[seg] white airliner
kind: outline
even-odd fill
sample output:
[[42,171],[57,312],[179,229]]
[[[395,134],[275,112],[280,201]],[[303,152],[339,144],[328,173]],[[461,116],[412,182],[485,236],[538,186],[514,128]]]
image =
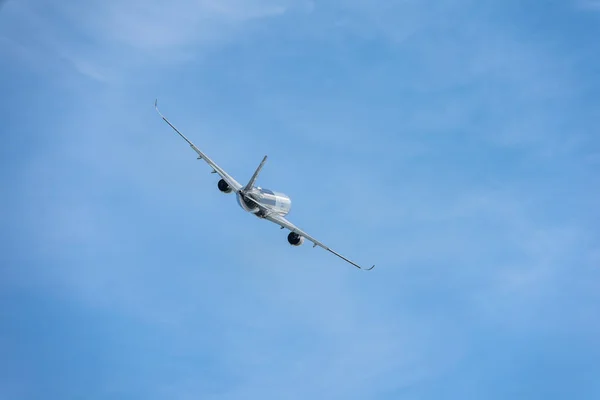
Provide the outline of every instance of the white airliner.
[[[247,184],[243,186],[239,183],[200,150],[172,124],[158,109],[156,99],[155,104],[156,110],[163,120],[189,144],[198,155],[198,159],[202,159],[214,170],[210,173],[217,173],[221,178],[218,183],[218,189],[224,193],[235,193],[238,203],[242,209],[255,215],[260,218],[268,220],[278,225],[283,229],[287,228],[290,232],[288,236],[288,242],[294,246],[299,246],[303,243],[305,238],[312,242],[314,247],[319,246],[332,253],[358,268],[365,269],[325,245],[303,231],[287,220],[284,216],[290,212],[291,206],[291,199],[285,194],[254,186],[259,173],[267,160],[266,155]],[[374,269],[373,265],[366,270]]]

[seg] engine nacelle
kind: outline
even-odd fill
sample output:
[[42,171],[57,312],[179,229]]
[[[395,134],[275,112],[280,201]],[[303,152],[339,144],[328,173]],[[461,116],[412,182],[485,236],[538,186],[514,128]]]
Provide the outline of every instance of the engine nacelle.
[[229,185],[225,180],[221,179],[218,183],[218,188],[221,192],[226,193],[230,193],[232,192],[232,188]]
[[299,246],[303,244],[304,240],[304,237],[297,234],[298,233],[291,232],[290,233],[288,236],[288,241],[291,245],[295,246]]

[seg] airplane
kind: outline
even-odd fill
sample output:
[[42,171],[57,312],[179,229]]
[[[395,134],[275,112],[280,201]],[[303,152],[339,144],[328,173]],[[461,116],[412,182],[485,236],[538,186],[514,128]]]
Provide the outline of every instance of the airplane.
[[291,210],[291,199],[285,194],[254,186],[259,174],[267,159],[266,154],[247,184],[244,187],[199,149],[185,136],[159,111],[156,98],[155,103],[155,109],[162,119],[177,133],[184,139],[197,154],[199,159],[204,160],[212,169],[211,173],[217,173],[221,178],[218,182],[217,186],[220,191],[227,194],[235,193],[238,204],[245,211],[253,214],[259,218],[267,220],[279,225],[281,229],[287,228],[290,232],[288,236],[288,243],[293,246],[299,246],[303,244],[305,238],[313,243],[313,248],[318,246],[332,253],[361,270],[371,270],[376,266],[374,265],[369,268],[363,268],[357,264],[333,250],[288,221],[285,217]]

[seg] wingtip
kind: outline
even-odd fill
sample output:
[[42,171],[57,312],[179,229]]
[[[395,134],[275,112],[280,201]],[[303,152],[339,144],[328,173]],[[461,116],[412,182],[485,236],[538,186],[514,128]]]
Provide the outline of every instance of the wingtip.
[[369,271],[371,270],[376,266],[374,265],[371,267],[364,270]]
[[156,111],[159,115],[161,117],[164,119],[164,117],[158,108],[157,103],[158,100],[156,98],[155,101],[154,106]]

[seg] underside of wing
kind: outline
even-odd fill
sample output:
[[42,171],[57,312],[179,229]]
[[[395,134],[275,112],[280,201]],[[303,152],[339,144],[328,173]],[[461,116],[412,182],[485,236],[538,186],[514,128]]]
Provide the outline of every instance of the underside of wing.
[[239,192],[242,187],[243,186],[221,168],[213,161],[200,150],[169,121],[159,110],[157,106],[157,99],[155,102],[155,108],[157,112],[164,121],[177,133],[183,138],[198,155],[198,159],[203,159],[208,165],[212,167],[213,171],[219,175],[235,192]]
[[333,250],[299,228],[282,216],[277,214],[266,215],[264,218],[279,225],[283,228],[285,228],[305,238],[313,243],[314,247],[318,246],[334,254],[340,258],[351,264],[357,268],[364,270],[370,270],[374,268],[374,265],[369,268],[364,268],[345,257]]

